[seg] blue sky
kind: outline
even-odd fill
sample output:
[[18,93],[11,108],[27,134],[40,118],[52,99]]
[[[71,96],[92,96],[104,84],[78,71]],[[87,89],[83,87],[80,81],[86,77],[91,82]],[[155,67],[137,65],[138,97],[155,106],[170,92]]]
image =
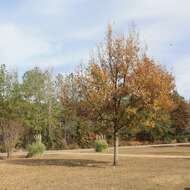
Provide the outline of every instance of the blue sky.
[[95,0],[5,0],[0,0],[0,59],[2,64],[6,64],[10,70],[17,70],[21,73],[35,66],[38,66],[44,69],[52,66],[56,72],[68,72],[73,71],[77,64],[88,57],[89,51],[93,49],[96,45],[104,39],[107,24],[112,22],[114,31],[117,33],[127,34],[128,28],[131,23],[135,23],[136,27],[140,34],[140,39],[143,44],[147,43],[149,54],[155,59],[157,63],[162,64],[175,75],[176,79],[177,88],[180,93],[188,99],[190,99],[190,4],[190,0]]

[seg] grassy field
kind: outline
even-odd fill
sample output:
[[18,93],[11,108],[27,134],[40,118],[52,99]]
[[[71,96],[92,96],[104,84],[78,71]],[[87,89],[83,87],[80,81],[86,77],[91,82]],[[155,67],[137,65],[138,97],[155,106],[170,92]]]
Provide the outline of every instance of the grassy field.
[[[119,153],[124,154],[122,153],[127,154],[143,154],[160,155],[179,155],[190,156],[190,146],[188,147],[183,146],[181,147],[169,147],[165,146],[167,147],[153,147],[139,148],[135,148],[131,147],[127,148],[123,148],[121,147],[119,151]],[[110,151],[111,153],[113,152],[111,151]]]
[[[96,155],[74,155],[65,154],[61,155],[46,155],[40,158],[30,159],[21,158],[9,160],[0,160],[0,190],[77,190],[79,189],[84,190],[151,190],[190,190],[190,159],[186,158],[182,159],[150,158],[133,158],[121,157],[119,166],[115,168],[112,165],[112,156]],[[136,154],[145,154],[190,155],[190,147],[165,147],[163,148],[120,148],[120,152],[123,154],[127,153]]]
[[[155,155],[174,155],[178,156],[179,155],[190,156],[190,146],[173,146],[155,147],[143,147],[141,146],[137,147],[127,146],[125,147],[120,147],[119,149],[119,153],[122,154],[145,154],[150,155],[148,154]],[[91,149],[89,150],[79,150],[74,151],[77,152],[84,153],[82,152],[92,153],[95,151]],[[111,154],[113,153],[113,149],[111,148],[105,153]],[[72,152],[74,152],[73,150]]]

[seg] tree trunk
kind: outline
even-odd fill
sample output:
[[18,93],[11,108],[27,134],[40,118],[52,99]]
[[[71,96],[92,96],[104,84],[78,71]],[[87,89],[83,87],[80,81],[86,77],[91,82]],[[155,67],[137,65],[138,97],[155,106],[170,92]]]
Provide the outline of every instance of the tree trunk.
[[52,105],[51,96],[48,102],[48,135],[50,143],[50,146],[52,146]]
[[118,134],[115,130],[114,133],[114,152],[113,165],[114,166],[118,165],[118,149],[119,141]]
[[7,148],[7,159],[9,159],[11,155],[11,151],[10,148]]

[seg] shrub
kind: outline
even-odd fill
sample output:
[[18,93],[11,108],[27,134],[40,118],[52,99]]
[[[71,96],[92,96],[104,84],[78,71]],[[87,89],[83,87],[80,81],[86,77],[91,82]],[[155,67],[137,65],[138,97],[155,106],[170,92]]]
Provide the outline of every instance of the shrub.
[[180,143],[188,143],[190,138],[190,137],[189,137],[186,135],[178,135],[176,138],[177,142]]
[[96,140],[95,143],[95,151],[98,152],[102,152],[108,148],[108,142],[107,144],[106,140]]
[[44,153],[45,149],[45,145],[43,143],[39,142],[34,142],[36,143],[32,143],[32,144],[28,146],[27,150],[28,152],[27,157],[32,157],[36,155],[42,155]]

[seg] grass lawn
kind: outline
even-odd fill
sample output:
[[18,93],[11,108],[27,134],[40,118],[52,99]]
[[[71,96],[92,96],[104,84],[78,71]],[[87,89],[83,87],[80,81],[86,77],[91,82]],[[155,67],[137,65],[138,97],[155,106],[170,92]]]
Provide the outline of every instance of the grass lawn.
[[[120,163],[118,167],[114,168],[112,165],[112,157],[110,156],[96,155],[98,156],[90,155],[71,155],[68,154],[64,155],[46,155],[40,158],[30,159],[21,158],[9,160],[0,160],[0,190],[79,190],[147,190],[190,190],[190,159],[180,159],[152,158],[126,158],[124,157],[120,158]],[[151,148],[147,148],[139,149],[140,148],[128,149],[123,148],[119,151],[124,151],[132,153],[141,152],[145,154],[149,153]],[[190,151],[190,147],[173,147],[173,153],[183,155],[184,150],[186,156]],[[172,147],[168,148],[154,148],[155,153],[163,154],[171,152]]]
[[[123,148],[121,147],[119,151],[119,153],[124,154],[144,154],[161,155],[179,155],[190,156],[190,146],[188,147],[183,146],[181,147],[169,147],[165,146],[167,147],[153,147],[139,148],[135,148],[131,147],[127,148]],[[112,152],[111,150],[110,152]]]
[[[129,146],[123,147],[119,147],[119,153],[122,154],[138,154],[157,155],[168,155],[185,156],[190,156],[190,147],[189,145],[187,146],[165,146],[161,147],[157,146],[158,147],[135,147]],[[79,149],[81,150],[75,150],[71,152],[77,152],[84,153],[82,152],[88,153],[92,153],[95,151],[91,149],[89,150],[83,150]],[[108,153],[112,154],[113,153],[113,149],[111,148],[105,153]]]

